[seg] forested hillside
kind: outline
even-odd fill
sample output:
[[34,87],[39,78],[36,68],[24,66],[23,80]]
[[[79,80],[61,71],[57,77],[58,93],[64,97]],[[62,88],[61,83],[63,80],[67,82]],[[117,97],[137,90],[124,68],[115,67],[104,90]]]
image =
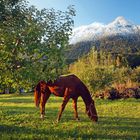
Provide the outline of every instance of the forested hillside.
[[118,56],[125,57],[128,62],[130,66],[135,67],[139,65],[140,65],[140,35],[138,34],[136,35],[132,34],[128,36],[119,35],[115,36],[111,36],[105,37],[101,39],[94,41],[89,41],[81,42],[71,45],[70,46],[68,52],[67,50],[67,55],[69,62],[73,62],[83,55],[88,54],[92,47],[93,49],[93,47],[98,51],[102,50],[101,51],[109,53],[115,56]]
[[117,17],[115,20],[108,24],[104,24],[96,22],[89,25],[81,26],[74,29],[73,28],[73,33],[71,37],[70,38],[70,46],[68,51],[67,52],[67,57],[69,61],[69,62],[73,62],[79,58],[80,57],[88,53],[91,49],[93,47],[98,51],[102,50],[101,51],[110,53],[114,55],[114,56],[118,56],[125,57],[131,67],[135,67],[139,65],[140,65],[140,26],[136,24],[135,24],[131,21],[126,20],[124,17]]

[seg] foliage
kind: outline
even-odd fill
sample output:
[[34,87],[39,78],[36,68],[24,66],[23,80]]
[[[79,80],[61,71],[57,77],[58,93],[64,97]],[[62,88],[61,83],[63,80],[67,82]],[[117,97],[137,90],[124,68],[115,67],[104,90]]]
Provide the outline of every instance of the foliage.
[[40,79],[45,80],[51,80],[55,79],[59,75],[60,75],[62,70],[64,66],[64,51],[68,44],[69,34],[70,36],[73,24],[73,16],[75,16],[75,12],[72,6],[67,7],[69,8],[65,12],[59,11],[54,10],[56,9],[46,9],[38,10],[33,6],[29,7],[27,2],[24,0],[2,0],[0,3],[0,51],[0,83],[5,87],[12,87],[16,88],[25,86],[26,87],[30,87]]
[[140,99],[140,88],[138,87],[128,88],[124,87],[123,89],[118,89],[114,88],[106,89],[104,91],[96,93],[95,97],[97,98],[104,99],[112,99],[110,100],[120,99],[133,98]]
[[134,99],[118,100],[114,101],[104,100],[95,100],[97,110],[99,117],[99,123],[93,123],[88,117],[85,113],[85,107],[83,102],[81,98],[79,98],[78,103],[78,110],[80,121],[73,120],[74,114],[72,108],[72,104],[73,103],[69,102],[65,110],[61,120],[59,123],[54,123],[57,117],[58,109],[61,105],[62,101],[62,98],[52,96],[46,104],[46,116],[44,121],[39,118],[40,114],[39,110],[35,108],[33,101],[33,96],[19,95],[12,94],[10,95],[0,95],[0,136],[1,140],[10,139],[16,139],[21,140],[26,139],[30,140],[31,139],[55,139],[59,140],[68,139],[79,139],[77,140],[86,139],[128,139],[139,139],[140,137],[139,128],[140,130],[140,111],[139,100]]
[[136,81],[136,82],[140,83],[140,66],[138,67],[137,67],[134,69],[133,70],[131,76],[132,81]]
[[70,66],[70,72],[75,74],[85,82],[91,90],[92,91],[96,91],[100,89],[103,89],[106,85],[114,80],[113,78],[113,74],[115,69],[115,64],[114,66],[115,60],[111,59],[111,55],[106,55],[105,53],[101,52],[98,53],[98,52],[93,49],[92,49],[90,53],[86,56],[78,60],[78,62],[76,62]]
[[72,61],[79,59],[77,58],[84,56],[82,55],[88,54],[93,46],[96,46],[96,50],[100,51],[101,50],[104,52],[110,53],[114,56],[121,55],[121,57],[126,59],[129,66],[133,67],[133,68],[140,65],[140,32],[139,30],[137,34],[131,34],[126,36],[124,35],[119,35],[103,37],[103,38],[95,40],[85,41],[79,42],[75,44],[71,44],[70,47],[69,51],[68,49],[67,55],[69,60],[69,62],[74,62]]
[[126,83],[129,81],[135,82],[139,82],[139,67],[135,69],[130,68],[127,64],[126,60],[125,60],[120,56],[115,57],[109,53],[106,53],[101,51],[99,52],[94,49],[92,49],[89,54],[81,58],[76,62],[70,65],[69,71],[72,73],[76,74],[78,77],[84,81],[91,91],[92,92],[94,92],[102,90],[108,87],[113,87],[111,86],[115,83]]

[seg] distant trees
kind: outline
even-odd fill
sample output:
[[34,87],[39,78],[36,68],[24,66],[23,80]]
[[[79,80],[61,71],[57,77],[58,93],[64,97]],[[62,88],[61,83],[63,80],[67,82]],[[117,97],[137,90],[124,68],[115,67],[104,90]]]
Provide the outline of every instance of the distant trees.
[[119,55],[127,60],[129,66],[133,67],[133,68],[140,65],[140,31],[137,31],[139,32],[135,34],[131,34],[127,36],[125,35],[120,35],[105,37],[101,39],[97,40],[87,41],[80,42],[72,45],[71,44],[67,57],[68,55],[71,60],[80,58],[79,57],[83,56],[83,54],[87,54],[91,49],[94,46],[96,46],[96,50],[105,52],[109,53],[108,52],[115,56]]
[[75,11],[72,6],[68,7],[67,11],[63,12],[61,11],[57,11],[54,9],[46,9],[38,10],[33,6],[29,7],[27,2],[24,0],[1,0],[0,5],[0,82],[1,88],[7,88],[11,87],[15,88],[24,87],[30,87],[40,79],[44,80],[55,79],[59,75],[60,75],[62,70],[64,66],[64,51],[68,44],[69,36],[71,33],[73,24],[74,24],[73,20],[73,16],[75,16]]
[[92,49],[88,55],[86,55],[78,60],[78,61],[72,64],[71,64],[69,69],[70,73],[74,73],[75,74],[84,81],[89,88],[92,92],[96,92],[104,89],[108,87],[108,88],[112,86],[114,83],[121,84],[127,83],[128,81],[137,82],[135,83],[139,82],[140,78],[139,80],[140,71],[138,66],[136,69],[131,69],[133,68],[129,67],[127,62],[123,57],[119,56],[115,56],[109,53],[104,52],[100,51],[96,51],[95,49]]

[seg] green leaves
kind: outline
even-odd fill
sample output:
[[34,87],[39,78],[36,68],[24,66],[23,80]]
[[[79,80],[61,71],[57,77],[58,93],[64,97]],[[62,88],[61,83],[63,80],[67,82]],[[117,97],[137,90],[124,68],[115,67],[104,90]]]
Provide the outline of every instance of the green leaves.
[[71,64],[70,71],[70,72],[75,74],[86,83],[90,90],[96,92],[94,91],[98,91],[104,89],[109,86],[112,85],[113,82],[122,82],[127,81],[130,75],[131,68],[125,67],[123,60],[121,62],[120,58],[118,62],[118,57],[116,58],[112,55],[101,51],[99,52],[95,51],[97,50],[92,49],[88,55],[80,59],[72,65]]
[[[47,81],[51,79],[51,80],[55,79],[59,75],[60,75],[64,66],[65,59],[63,54],[68,44],[69,34],[70,36],[73,24],[73,17],[75,12],[73,8],[68,8],[66,12],[58,11],[51,9],[46,9],[38,10],[33,6],[29,7],[26,1],[23,0],[19,1],[10,1],[2,1],[0,4],[2,16],[0,18],[0,36],[1,40],[0,45],[0,55],[1,59],[0,60],[1,64],[0,75],[1,76],[0,81],[4,87],[5,86],[9,85],[12,87],[17,88],[25,86],[31,86],[37,82],[42,79]],[[8,80],[6,80],[8,76]]]

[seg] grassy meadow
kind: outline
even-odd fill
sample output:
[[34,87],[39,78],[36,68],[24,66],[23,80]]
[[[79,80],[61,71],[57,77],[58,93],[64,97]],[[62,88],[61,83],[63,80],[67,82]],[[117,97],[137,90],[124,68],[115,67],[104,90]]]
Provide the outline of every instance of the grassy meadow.
[[78,140],[83,139],[88,139],[86,140],[95,139],[125,139],[136,140],[140,139],[140,100],[135,99],[119,100],[112,101],[106,100],[95,100],[97,111],[98,111],[99,121],[98,123],[93,123],[88,117],[85,113],[85,107],[83,102],[81,98],[79,98],[78,103],[78,109],[80,121],[74,121],[74,114],[72,106],[72,100],[67,105],[60,122],[58,123],[55,122],[59,108],[62,102],[62,98],[58,97],[51,96],[46,106],[46,116],[44,120],[39,119],[40,116],[39,109],[35,108],[33,101],[33,95],[22,95],[11,94],[7,95],[0,95],[0,140],[11,140],[15,139],[20,140],[25,139],[29,140],[31,139],[35,140],[50,139],[66,139],[64,140],[74,139]]

